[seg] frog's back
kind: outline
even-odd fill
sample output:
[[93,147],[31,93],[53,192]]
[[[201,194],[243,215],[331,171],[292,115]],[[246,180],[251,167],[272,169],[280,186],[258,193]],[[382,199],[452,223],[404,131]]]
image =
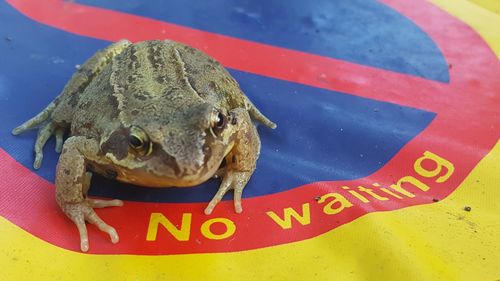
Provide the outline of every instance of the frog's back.
[[[158,121],[169,122],[165,116],[173,116],[177,110],[205,103],[209,103],[223,111],[228,111],[234,108],[245,106],[245,97],[237,83],[219,63],[202,52],[193,48],[174,41],[162,41],[155,40],[141,42],[129,45],[122,53],[113,58],[111,64],[96,77],[84,92],[80,101],[79,112],[73,121],[72,128],[73,134],[84,135],[102,135],[106,129],[110,129],[115,122],[117,126],[130,126],[133,119],[144,118],[154,118]],[[88,122],[93,124],[91,130],[86,129]],[[92,122],[98,118],[102,122]],[[106,128],[100,128],[103,123]]]
[[176,109],[190,103],[208,102],[220,108],[232,108],[243,105],[243,95],[237,83],[219,63],[202,52],[193,48],[174,41],[160,41],[154,40],[140,42],[130,46],[121,54],[113,60],[111,80],[116,93],[126,95],[131,102],[142,103],[147,100],[154,99],[160,99],[167,103],[163,110]]

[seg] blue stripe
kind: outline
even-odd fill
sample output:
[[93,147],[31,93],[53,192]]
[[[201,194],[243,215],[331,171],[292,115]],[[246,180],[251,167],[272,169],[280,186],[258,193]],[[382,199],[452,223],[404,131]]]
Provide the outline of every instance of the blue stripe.
[[[273,130],[260,126],[259,130],[263,146],[257,169],[244,193],[245,198],[284,191],[306,183],[324,180],[347,180],[367,176],[380,168],[399,151],[401,147],[422,131],[434,118],[435,114],[394,104],[386,103],[242,72],[230,70],[252,101],[269,117],[278,124],[278,129]],[[12,40],[0,40],[0,110],[3,114],[0,124],[0,146],[26,167],[31,167],[33,160],[33,147],[36,131],[15,137],[9,134],[12,129],[43,109],[60,91],[75,70],[74,66],[81,63],[98,49],[106,46],[107,42],[77,36],[30,21],[10,8],[4,2],[0,2],[0,33]],[[138,201],[183,202],[208,201],[217,189],[218,182],[214,180],[195,188],[175,188],[153,189],[132,186],[94,177],[90,194]],[[56,163],[58,156],[54,151],[54,140],[46,145],[44,162],[37,174],[53,182]]]
[[168,0],[126,0],[78,0],[77,2],[157,19],[202,30],[325,56],[365,65],[444,82],[449,82],[448,67],[440,51],[430,38],[412,22],[388,7],[376,1],[370,0],[317,0],[313,1],[295,0],[240,1],[232,0]]

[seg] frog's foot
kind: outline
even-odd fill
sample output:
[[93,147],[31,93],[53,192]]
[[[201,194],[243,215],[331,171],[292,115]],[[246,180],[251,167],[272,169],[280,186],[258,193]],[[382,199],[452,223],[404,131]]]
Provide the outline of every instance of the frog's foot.
[[45,122],[49,119],[56,106],[54,101],[53,101],[43,110],[38,114],[32,118],[28,120],[21,125],[12,130],[12,134],[14,135],[18,135],[26,131],[34,128]]
[[35,169],[39,169],[41,165],[43,157],[43,148],[50,137],[54,135],[56,139],[56,145],[55,149],[57,153],[61,152],[63,144],[63,139],[65,131],[65,128],[58,125],[50,119],[50,115],[54,109],[54,102],[53,102],[39,114],[12,130],[12,135],[17,135],[43,124],[40,126],[34,148],[35,158],[33,166]]
[[119,237],[115,229],[104,222],[95,212],[92,208],[99,208],[115,206],[122,206],[123,202],[120,200],[110,200],[86,199],[82,202],[78,203],[64,203],[60,205],[64,213],[74,222],[78,229],[80,237],[80,244],[82,252],[87,252],[89,248],[89,243],[86,224],[85,222],[88,222],[98,227],[102,231],[108,234],[112,243],[116,244],[119,240]]
[[221,201],[223,197],[229,190],[234,189],[234,208],[236,213],[242,213],[242,206],[241,201],[243,189],[250,178],[252,173],[250,172],[232,171],[228,171],[224,176],[221,184],[218,191],[203,212],[208,215],[211,214],[216,205]]
[[43,158],[43,149],[46,143],[53,134],[56,139],[56,144],[55,151],[60,154],[63,144],[64,128],[59,127],[52,122],[50,122],[39,128],[37,138],[35,142],[34,150],[35,154],[35,158],[33,166],[35,169],[39,169],[41,165]]
[[55,151],[60,154],[63,144],[64,128],[59,127],[51,122],[41,127],[38,132],[37,138],[35,142],[34,150],[35,154],[35,158],[33,166],[35,169],[39,169],[41,165],[43,158],[43,149],[46,143],[53,134],[56,139],[56,144]]

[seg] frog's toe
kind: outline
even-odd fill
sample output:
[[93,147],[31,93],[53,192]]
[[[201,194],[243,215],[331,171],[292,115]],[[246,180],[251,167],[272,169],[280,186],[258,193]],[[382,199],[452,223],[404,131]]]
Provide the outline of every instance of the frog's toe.
[[24,128],[21,124],[21,126],[19,126],[15,128],[11,131],[12,135],[18,135],[22,133],[28,129]]
[[214,197],[209,203],[205,209],[204,212],[206,215],[210,215],[213,211],[215,207],[220,201],[222,199],[217,198],[217,196],[214,196]]
[[242,196],[243,187],[236,187],[234,191],[234,198],[233,200],[235,212],[239,214],[243,212],[241,200]]
[[70,217],[77,227],[79,232],[80,238],[80,248],[82,252],[87,252],[89,248],[89,242],[88,237],[87,230],[84,217],[83,214],[79,214],[71,218],[72,217]]
[[64,130],[63,128],[59,128],[55,130],[55,134],[54,134],[56,139],[56,143],[55,150],[57,153],[61,153],[63,145],[64,139],[63,141],[64,135]]
[[94,211],[93,211],[86,215],[86,220],[90,223],[96,226],[103,232],[107,233],[109,236],[112,243],[115,244],[119,242],[119,237],[115,229],[109,225],[104,222]]
[[56,139],[56,145],[55,149],[59,154],[62,150],[64,133],[65,132],[65,128],[57,126],[54,122],[49,122],[44,125],[39,129],[37,137],[34,148],[35,154],[35,160],[33,166],[35,169],[39,169],[41,165],[43,158],[43,149],[45,145],[52,135],[54,135]]
[[206,215],[210,215],[213,211],[216,205],[221,201],[223,197],[231,187],[231,181],[227,180],[227,177],[224,177],[222,182],[217,192],[205,209],[204,212]]
[[56,128],[55,124],[53,123],[47,123],[46,125],[42,126],[39,130],[35,144],[34,148],[35,154],[35,159],[33,167],[36,169],[40,169],[41,163],[43,159],[43,148],[48,140],[54,132]]
[[41,167],[41,165],[43,158],[43,152],[38,152],[40,153],[36,153],[34,162],[33,164],[33,168],[37,170]]
[[90,203],[91,207],[96,208],[115,207],[123,206],[123,201],[117,199],[111,200],[90,199],[89,199],[86,200]]
[[242,205],[242,196],[243,190],[247,183],[251,175],[251,173],[245,172],[238,172],[240,173],[236,173],[232,174],[234,178],[233,179],[233,185],[234,193],[233,197],[234,209],[237,214],[242,213],[243,210]]
[[242,195],[243,190],[251,175],[251,173],[247,172],[239,172],[231,171],[226,174],[223,178],[222,182],[217,192],[213,198],[206,207],[204,211],[205,214],[210,215],[213,211],[216,205],[221,201],[223,197],[229,190],[234,189],[234,208],[236,213],[242,213],[242,205],[241,201]]
[[74,223],[78,229],[80,237],[80,247],[83,252],[87,252],[89,248],[89,241],[87,231],[86,221],[98,227],[99,230],[108,234],[112,243],[116,244],[119,240],[119,237],[115,229],[111,226],[105,223],[97,214],[93,209],[93,205],[98,205],[103,207],[112,206],[118,206],[121,201],[119,200],[113,200],[107,201],[108,205],[104,206],[103,205],[104,200],[88,199],[79,203],[66,203],[61,205],[63,211]]

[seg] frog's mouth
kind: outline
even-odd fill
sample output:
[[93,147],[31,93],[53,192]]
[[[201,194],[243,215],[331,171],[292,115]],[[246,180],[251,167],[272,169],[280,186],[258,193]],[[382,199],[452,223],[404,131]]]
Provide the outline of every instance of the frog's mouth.
[[148,187],[191,187],[202,183],[213,177],[219,168],[225,156],[230,149],[224,146],[222,142],[212,139],[204,143],[206,144],[202,147],[203,158],[201,162],[192,162],[180,161],[163,150],[160,145],[154,144],[153,152],[147,159],[143,159],[143,165],[137,166],[133,168],[118,167],[116,173],[116,179],[120,181],[137,185]]

